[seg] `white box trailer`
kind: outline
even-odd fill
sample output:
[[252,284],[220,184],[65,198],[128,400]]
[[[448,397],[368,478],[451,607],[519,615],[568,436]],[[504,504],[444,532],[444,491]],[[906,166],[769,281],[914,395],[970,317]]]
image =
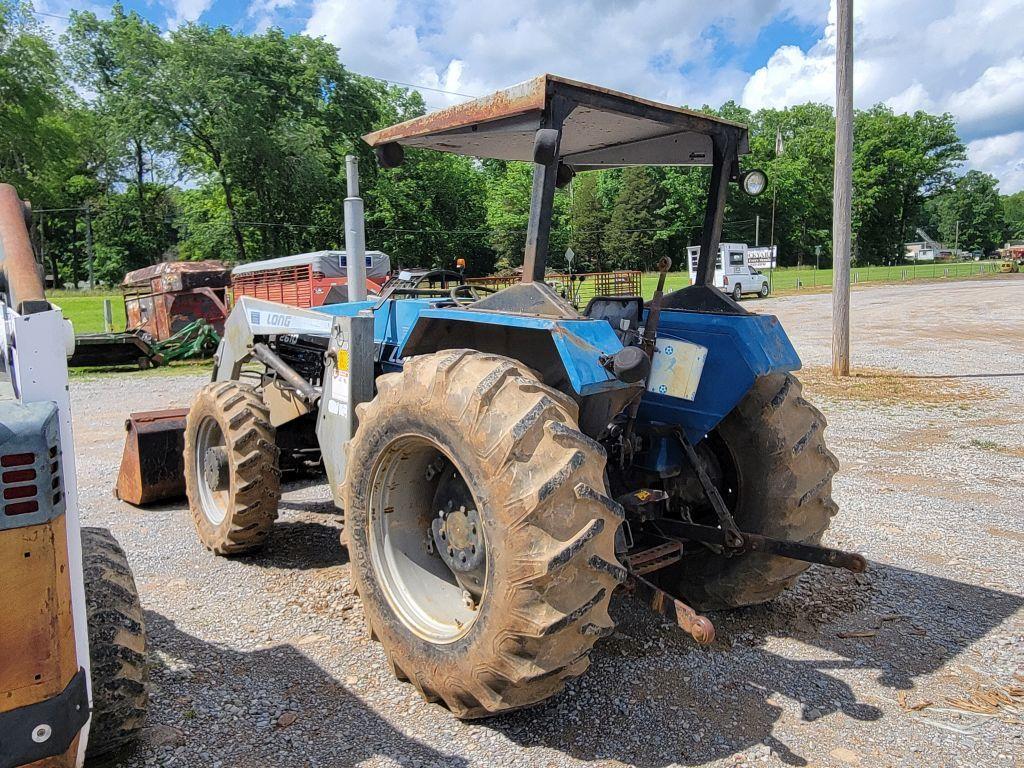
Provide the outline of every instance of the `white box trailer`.
[[[776,267],[776,246],[750,247],[742,243],[720,243],[716,264],[713,285],[738,300],[745,294],[755,294],[766,298],[770,291],[770,280],[761,270]],[[691,284],[695,279],[700,250],[700,246],[692,246],[687,249],[689,273]]]

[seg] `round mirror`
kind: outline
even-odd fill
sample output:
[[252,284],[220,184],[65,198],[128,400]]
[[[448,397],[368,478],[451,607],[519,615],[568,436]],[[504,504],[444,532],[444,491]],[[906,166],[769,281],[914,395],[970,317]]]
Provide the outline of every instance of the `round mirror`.
[[741,178],[741,183],[744,190],[749,195],[756,196],[762,193],[767,187],[767,177],[763,170],[756,169],[744,173]]

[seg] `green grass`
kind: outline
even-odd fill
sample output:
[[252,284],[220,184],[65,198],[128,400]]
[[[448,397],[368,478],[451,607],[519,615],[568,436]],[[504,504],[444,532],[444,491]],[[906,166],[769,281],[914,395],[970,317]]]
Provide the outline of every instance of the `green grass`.
[[[957,278],[993,272],[996,265],[992,262],[966,262],[959,263],[856,267],[851,270],[851,281],[854,285],[866,282],[901,282],[914,279],[926,279]],[[812,267],[783,267],[772,270],[771,281],[773,292],[795,291],[820,287],[832,287],[833,269],[816,270]],[[670,272],[666,278],[666,291],[675,290],[690,284],[687,272]],[[648,299],[652,296],[659,276],[655,273],[645,273],[642,278],[643,295]]]
[[[126,323],[122,294],[97,291],[51,291],[47,296],[64,310],[65,317],[72,321],[76,334],[103,332],[103,299],[111,299],[113,313],[113,331],[123,331]],[[897,282],[917,278],[965,277],[979,274],[979,269],[989,273],[996,269],[994,262],[904,265],[889,267],[855,267],[850,274],[853,284],[867,282]],[[829,269],[816,270],[812,267],[774,269],[771,279],[774,293],[831,286],[833,271]],[[666,292],[689,285],[688,273],[684,272],[670,272],[666,279]],[[642,278],[643,295],[648,298],[652,297],[657,281],[657,273],[645,273]]]
[[174,361],[168,364],[152,368],[141,370],[134,366],[104,367],[78,367],[69,369],[69,379],[74,380],[90,380],[115,375],[131,374],[133,378],[158,377],[165,377],[169,375],[210,375],[213,364],[212,360],[186,360],[184,361]]
[[112,303],[113,331],[124,331],[126,322],[123,299],[120,294],[105,294],[94,292],[49,291],[47,296],[51,302],[62,308],[65,318],[71,321],[76,334],[104,332],[103,314],[103,301],[108,298]]

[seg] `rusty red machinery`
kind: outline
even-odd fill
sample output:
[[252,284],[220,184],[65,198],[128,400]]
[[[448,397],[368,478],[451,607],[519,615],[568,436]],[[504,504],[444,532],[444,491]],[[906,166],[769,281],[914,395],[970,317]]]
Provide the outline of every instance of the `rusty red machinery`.
[[[307,308],[342,302],[347,299],[347,268],[344,251],[325,250],[239,265],[232,270],[231,277],[232,294],[235,301],[243,295],[298,307]],[[390,272],[390,257],[379,251],[366,251],[367,293],[377,295]]]
[[223,333],[223,325],[229,310],[227,293],[230,280],[228,268],[221,261],[210,260],[194,262],[164,262],[130,272],[125,277],[122,283],[128,331],[143,331],[156,341],[166,340],[187,325],[198,319],[206,320],[218,333]]

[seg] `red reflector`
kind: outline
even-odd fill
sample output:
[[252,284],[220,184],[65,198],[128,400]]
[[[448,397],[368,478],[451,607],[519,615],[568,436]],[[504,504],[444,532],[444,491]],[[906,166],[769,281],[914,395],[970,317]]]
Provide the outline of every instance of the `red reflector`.
[[5,514],[8,515],[31,514],[39,510],[38,501],[33,500],[27,501],[5,505]]
[[20,453],[18,454],[10,454],[0,457],[0,466],[6,467],[27,465],[35,463],[35,455],[32,453]]
[[5,488],[3,492],[3,497],[6,499],[14,499],[31,497],[37,495],[37,490],[35,485],[24,485],[22,486],[18,486]]
[[2,481],[5,483],[18,483],[36,480],[36,471],[33,469],[24,469],[22,470],[10,470],[2,473]]

